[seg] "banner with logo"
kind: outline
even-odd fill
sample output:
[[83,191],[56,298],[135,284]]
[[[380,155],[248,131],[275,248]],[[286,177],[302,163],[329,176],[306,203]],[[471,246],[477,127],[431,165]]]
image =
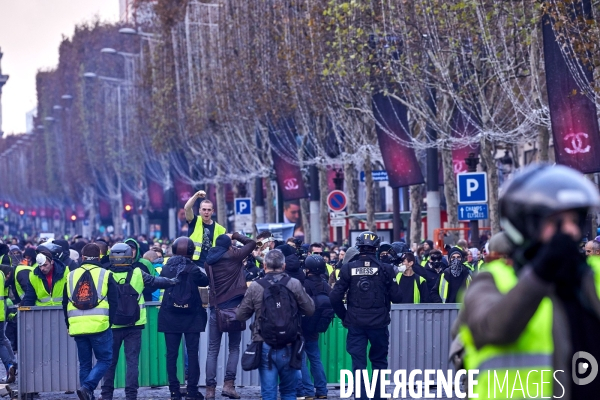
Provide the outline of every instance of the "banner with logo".
[[[466,110],[461,110],[455,107],[451,122],[452,135],[457,138],[473,137],[478,133],[478,129],[473,118],[467,114],[465,114]],[[468,168],[465,160],[471,152],[478,156],[479,152],[479,144],[472,144],[472,145],[453,147],[452,152],[453,173],[455,174],[467,172]]]
[[282,121],[278,126],[270,125],[269,136],[272,152],[273,163],[277,178],[277,182],[283,194],[283,201],[289,201],[309,197],[308,192],[304,184],[302,172],[297,162],[298,158],[297,153],[297,147],[294,122],[289,121]]
[[186,182],[182,179],[177,176],[174,180],[174,188],[177,201],[177,206],[182,208],[185,204],[195,192],[194,191],[192,185]]
[[413,149],[394,140],[394,136],[404,141],[410,140],[406,107],[397,100],[382,93],[375,93],[372,99],[372,105],[376,123],[376,130],[379,144],[385,168],[388,172],[389,186],[395,188],[423,183],[424,179],[420,167]]
[[151,211],[162,211],[164,206],[164,193],[163,186],[159,183],[152,180],[148,179],[148,193],[149,207]]
[[[545,61],[547,88],[556,162],[576,169],[584,173],[600,172],[600,135],[595,104],[587,96],[583,94],[565,60],[568,55],[563,54],[554,32],[552,19],[546,15],[543,20],[544,57]],[[592,82],[592,70],[582,66],[579,70],[579,78],[588,82]],[[585,0],[573,7],[574,12],[582,13],[582,6],[588,11],[590,6],[589,0]],[[578,64],[579,60],[569,60],[569,63]]]

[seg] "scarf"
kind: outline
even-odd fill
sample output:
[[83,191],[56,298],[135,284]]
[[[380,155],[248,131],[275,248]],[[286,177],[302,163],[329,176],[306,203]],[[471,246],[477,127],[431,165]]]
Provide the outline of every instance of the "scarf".
[[456,277],[460,276],[462,272],[462,264],[461,260],[457,259],[453,259],[450,264],[450,271],[453,276]]
[[185,257],[177,255],[178,256],[173,256],[168,259],[167,265],[170,269],[170,271],[175,273],[177,278],[182,271],[186,268],[187,264],[187,260]]

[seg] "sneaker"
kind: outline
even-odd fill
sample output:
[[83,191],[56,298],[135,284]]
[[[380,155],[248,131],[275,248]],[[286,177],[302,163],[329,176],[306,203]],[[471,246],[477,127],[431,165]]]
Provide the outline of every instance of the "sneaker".
[[77,390],[77,394],[79,398],[79,400],[91,400],[94,398],[93,393],[90,392],[87,388],[83,387],[82,387]]
[[7,370],[7,376],[5,381],[7,384],[15,382],[16,368],[14,364],[9,364]]

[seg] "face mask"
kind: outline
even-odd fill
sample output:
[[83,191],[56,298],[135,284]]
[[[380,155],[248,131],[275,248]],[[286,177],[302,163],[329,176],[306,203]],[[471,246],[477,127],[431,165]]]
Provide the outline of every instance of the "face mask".
[[384,263],[388,263],[388,265],[392,261],[390,256],[389,255],[385,255],[380,257],[380,261]]
[[265,249],[261,251],[261,253],[263,257],[266,256],[266,255],[269,251],[270,249],[269,248],[265,248]]
[[450,271],[451,273],[454,277],[458,277],[462,272],[462,265],[461,260],[457,259],[452,259],[450,265]]
[[404,273],[406,270],[406,266],[404,264],[400,264],[397,269],[398,269],[399,274],[400,273]]

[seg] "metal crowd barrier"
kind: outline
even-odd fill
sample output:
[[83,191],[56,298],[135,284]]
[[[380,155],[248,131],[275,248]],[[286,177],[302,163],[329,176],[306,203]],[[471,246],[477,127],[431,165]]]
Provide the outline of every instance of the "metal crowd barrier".
[[[18,313],[18,333],[19,393],[75,391],[79,387],[77,349],[74,340],[68,335],[62,307],[31,307]],[[447,369],[450,343],[450,329],[460,307],[456,304],[426,304],[392,305],[390,336],[389,369]],[[148,311],[148,322],[143,332],[140,362],[140,386],[168,386],[166,374],[166,354],[163,335],[156,332],[158,302],[148,302],[146,307]],[[346,330],[337,318],[328,331],[320,337],[322,360],[329,383],[334,384],[339,383],[339,369],[351,369],[351,359],[345,350]],[[260,386],[259,371],[244,372],[238,362],[236,386]],[[227,335],[223,335],[217,369],[217,381],[220,385],[224,379],[228,349]],[[205,332],[200,335],[200,385],[204,385],[206,380],[205,369],[209,335]],[[115,387],[124,387],[124,357],[120,356],[115,379]],[[241,335],[240,356],[251,341],[251,332],[249,328]],[[178,374],[183,383],[183,357],[179,358]]]

